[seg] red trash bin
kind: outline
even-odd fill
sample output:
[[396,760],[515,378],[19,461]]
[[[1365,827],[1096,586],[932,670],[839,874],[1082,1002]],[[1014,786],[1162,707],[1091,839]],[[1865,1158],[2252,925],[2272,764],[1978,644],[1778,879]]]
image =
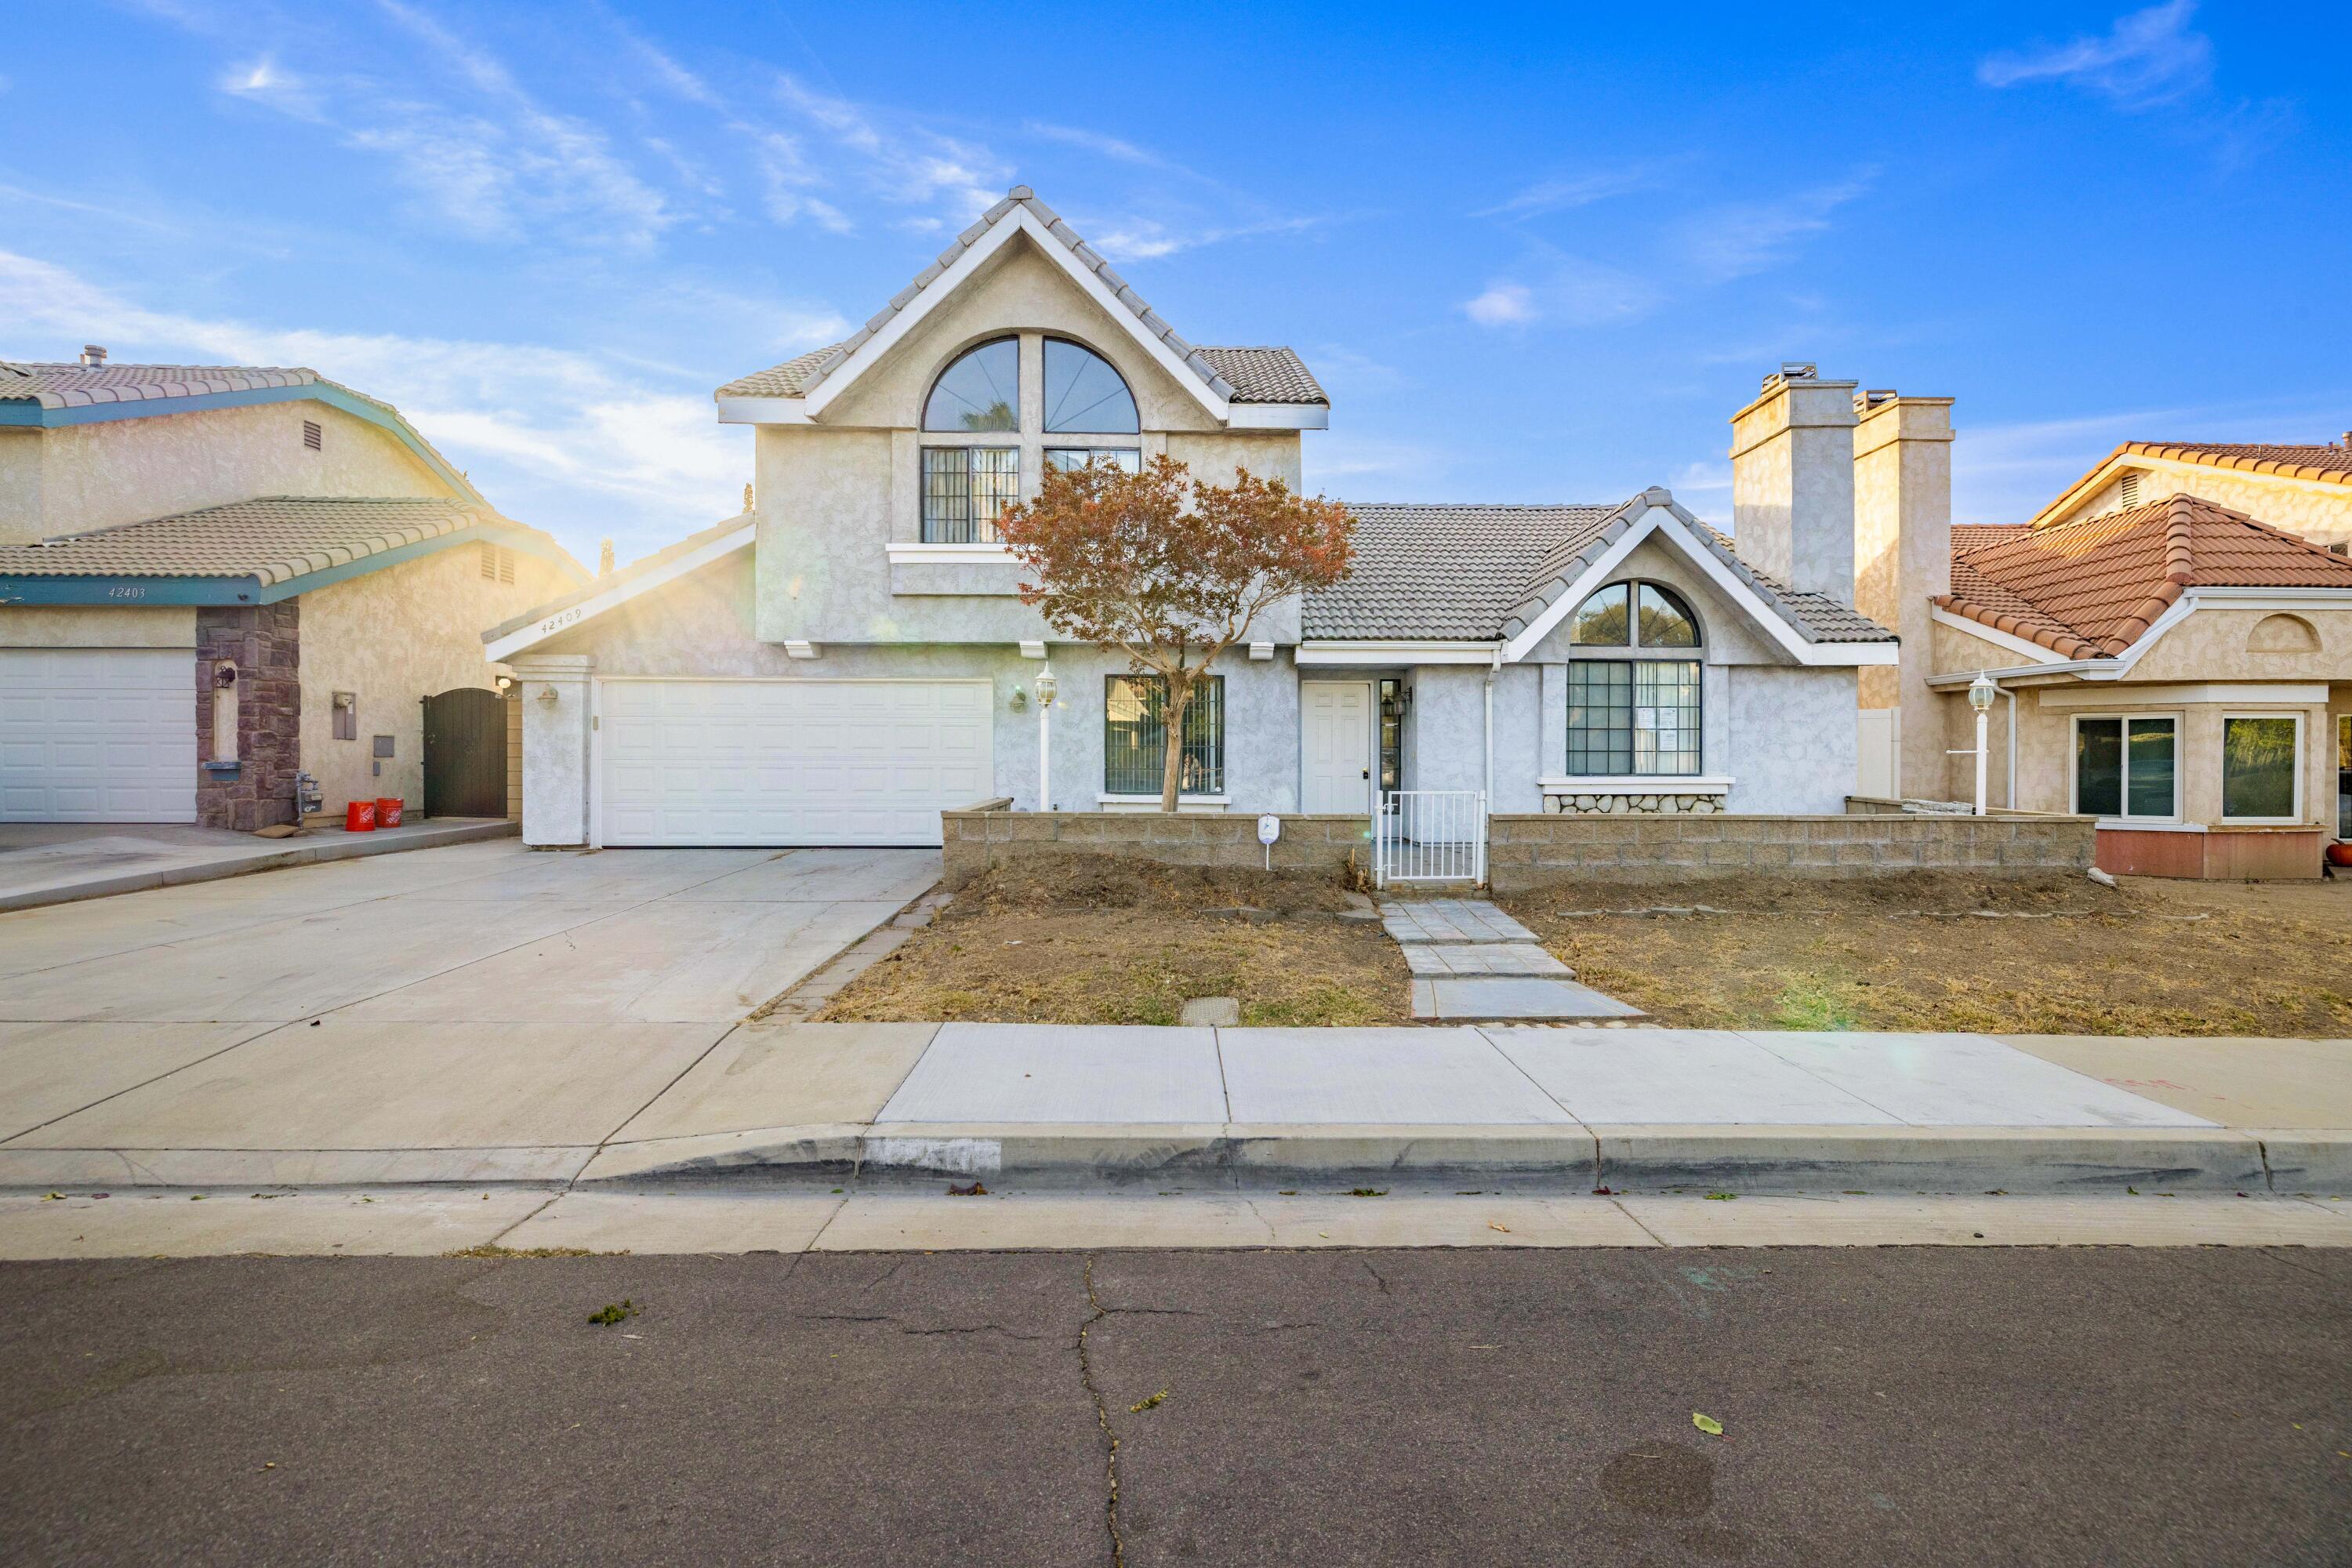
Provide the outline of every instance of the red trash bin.
[[383,797],[374,801],[375,821],[378,826],[388,828],[401,826],[404,803],[402,799],[395,797]]
[[373,832],[376,826],[376,803],[373,801],[352,801],[347,804],[345,831],[350,832]]

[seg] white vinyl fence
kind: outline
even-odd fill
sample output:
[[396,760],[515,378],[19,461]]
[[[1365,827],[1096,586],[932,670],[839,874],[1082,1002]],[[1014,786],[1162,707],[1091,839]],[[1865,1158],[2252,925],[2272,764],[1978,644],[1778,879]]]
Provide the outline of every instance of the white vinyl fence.
[[1375,826],[1375,883],[1382,888],[1393,882],[1464,881],[1481,884],[1486,880],[1486,800],[1483,791],[1382,791]]

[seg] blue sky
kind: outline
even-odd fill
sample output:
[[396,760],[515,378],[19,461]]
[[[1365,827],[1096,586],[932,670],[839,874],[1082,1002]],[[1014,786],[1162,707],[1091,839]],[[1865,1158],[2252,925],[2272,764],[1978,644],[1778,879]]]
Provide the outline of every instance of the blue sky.
[[18,8],[0,42],[0,357],[58,359],[98,341],[121,358],[304,364],[401,405],[503,510],[553,531],[586,560],[608,534],[625,561],[732,511],[751,469],[749,432],[713,422],[712,386],[832,339],[867,316],[1007,185],[1032,184],[1193,340],[1297,346],[1333,394],[1332,430],[1307,437],[1308,485],[1350,500],[1611,500],[1663,481],[1705,516],[1728,511],[1727,416],[1781,359],[1816,360],[1825,374],[1958,399],[1957,516],[2016,521],[2122,438],[2335,439],[2352,421],[2352,97],[2341,85],[2341,13],[2271,5],[1438,8],[818,5],[151,0]]

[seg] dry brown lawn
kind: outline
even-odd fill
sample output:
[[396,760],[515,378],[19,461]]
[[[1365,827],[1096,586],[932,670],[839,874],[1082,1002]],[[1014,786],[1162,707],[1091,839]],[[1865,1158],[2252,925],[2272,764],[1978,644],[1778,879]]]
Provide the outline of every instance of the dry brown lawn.
[[[1173,1025],[1185,1000],[1228,995],[1240,1002],[1244,1024],[1265,1026],[1372,1025],[1409,1022],[1410,977],[1401,952],[1377,924],[1339,921],[1349,901],[1337,880],[1292,874],[1173,868],[1097,856],[1073,856],[1049,862],[999,868],[961,889],[933,922],[843,990],[819,1016],[822,1021],[959,1021]],[[1262,923],[1214,911],[1244,908],[1259,911]]]
[[[1691,1027],[1963,1030],[2007,1033],[2352,1037],[2352,882],[2231,884],[2131,880],[2113,890],[2070,874],[2016,882],[1923,874],[1850,884],[1773,880],[1616,888],[1586,884],[1500,900],[1591,985],[1644,1009],[1658,1026]],[[1410,977],[1400,951],[1377,925],[1336,920],[1349,899],[1337,881],[1294,874],[1170,868],[1107,857],[1077,857],[994,870],[960,892],[935,921],[835,997],[823,1020],[1172,1024],[1189,998],[1234,996],[1249,1025],[1375,1025],[1410,1022]],[[1265,911],[1256,921],[1217,913],[1240,905]]]
[[[2071,875],[2014,884],[1923,875],[1861,885],[1774,883],[1567,889],[1502,900],[1588,984],[1645,1009],[1660,1026],[1695,1027],[1906,1029],[2102,1035],[2352,1037],[2352,881],[2235,884],[2130,879],[2114,891]],[[1728,912],[1652,915],[1604,911],[1702,904]]]

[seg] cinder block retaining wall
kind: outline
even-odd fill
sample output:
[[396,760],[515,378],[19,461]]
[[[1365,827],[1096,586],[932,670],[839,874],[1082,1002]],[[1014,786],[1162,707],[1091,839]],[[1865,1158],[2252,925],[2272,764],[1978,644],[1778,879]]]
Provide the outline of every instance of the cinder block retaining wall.
[[[992,802],[971,808],[942,813],[945,887],[958,889],[989,866],[1014,859],[1062,854],[1090,853],[1144,858],[1169,865],[1215,867],[1263,867],[1268,860],[1257,838],[1256,816],[1240,814],[1013,813]],[[1271,866],[1277,870],[1340,871],[1350,859],[1370,873],[1370,819],[1364,816],[1283,816],[1281,837],[1272,847]]]
[[1490,819],[1488,860],[1491,886],[1500,893],[1578,880],[1672,881],[1744,876],[1849,878],[1924,869],[1956,869],[2002,876],[2089,868],[2095,855],[2095,818],[2068,816],[1960,816],[1924,814],[1870,816],[1497,816]]

